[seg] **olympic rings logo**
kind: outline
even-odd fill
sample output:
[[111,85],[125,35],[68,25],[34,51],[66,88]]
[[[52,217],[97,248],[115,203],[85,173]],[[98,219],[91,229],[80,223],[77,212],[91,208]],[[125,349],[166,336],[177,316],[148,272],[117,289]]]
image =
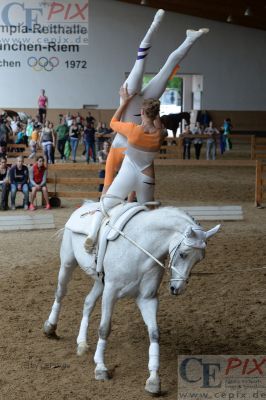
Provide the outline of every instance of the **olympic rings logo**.
[[29,67],[38,72],[41,71],[45,71],[50,72],[54,70],[54,68],[58,67],[59,63],[59,59],[57,57],[53,57],[49,58],[49,59],[45,57],[40,57],[38,60],[37,58],[32,56],[28,58],[27,63]]

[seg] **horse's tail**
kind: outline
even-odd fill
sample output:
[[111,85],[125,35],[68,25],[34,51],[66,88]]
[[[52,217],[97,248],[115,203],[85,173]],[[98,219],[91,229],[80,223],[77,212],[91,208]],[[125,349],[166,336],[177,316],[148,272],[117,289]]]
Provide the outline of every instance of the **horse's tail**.
[[57,240],[62,240],[65,228],[60,228],[62,229],[57,230],[55,234],[51,236],[53,237],[51,238],[55,238]]

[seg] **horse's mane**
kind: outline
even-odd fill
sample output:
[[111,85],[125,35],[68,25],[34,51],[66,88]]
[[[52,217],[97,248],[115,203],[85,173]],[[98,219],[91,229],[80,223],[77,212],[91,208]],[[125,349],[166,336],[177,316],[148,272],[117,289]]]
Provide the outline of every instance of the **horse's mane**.
[[181,217],[185,219],[186,220],[188,224],[200,226],[199,222],[197,221],[187,212],[178,208],[179,207],[168,206],[164,206],[166,207],[161,207],[152,211],[151,212],[155,215],[161,211],[164,210],[169,218],[169,217],[174,220],[175,220]]

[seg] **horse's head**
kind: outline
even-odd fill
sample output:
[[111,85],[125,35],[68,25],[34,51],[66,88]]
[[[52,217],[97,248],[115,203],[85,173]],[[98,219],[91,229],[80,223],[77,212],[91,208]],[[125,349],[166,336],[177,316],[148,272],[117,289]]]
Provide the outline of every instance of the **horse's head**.
[[169,247],[171,275],[170,286],[171,293],[174,295],[181,294],[184,292],[189,276],[194,265],[200,261],[205,257],[205,251],[207,240],[212,236],[217,233],[221,225],[218,225],[206,232],[199,226],[189,226],[186,230],[181,238],[177,242],[177,236],[172,240]]

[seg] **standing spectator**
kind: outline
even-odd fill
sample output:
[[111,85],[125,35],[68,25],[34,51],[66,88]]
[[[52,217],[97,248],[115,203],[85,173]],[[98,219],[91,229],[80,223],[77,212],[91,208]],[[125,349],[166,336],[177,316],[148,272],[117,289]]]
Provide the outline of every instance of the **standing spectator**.
[[213,122],[211,121],[210,120],[209,127],[206,128],[204,132],[205,134],[209,135],[209,138],[207,140],[206,155],[206,159],[209,160],[215,160],[216,158],[216,135],[220,133],[219,132],[216,128],[213,127]]
[[33,165],[29,172],[30,185],[32,193],[31,198],[31,203],[28,210],[33,211],[37,209],[34,205],[34,201],[36,197],[37,191],[41,191],[45,200],[46,204],[46,210],[50,210],[51,208],[50,204],[49,203],[48,192],[46,183],[47,175],[47,170],[45,166],[44,165],[44,158],[41,156],[39,156],[36,163]]
[[232,144],[230,136],[231,135],[232,127],[231,119],[229,118],[228,118],[224,120],[223,127],[223,137],[224,151],[232,149]]
[[33,126],[33,122],[32,119],[28,119],[26,129],[26,134],[28,138],[28,141],[30,141],[32,137],[32,133],[34,128]]
[[6,158],[2,157],[0,159],[0,187],[2,192],[1,199],[1,209],[4,210],[8,210],[8,198],[10,189],[9,176],[9,169],[7,166],[7,162]]
[[30,145],[31,153],[28,158],[30,159],[36,157],[37,149],[39,143],[40,137],[40,128],[35,128],[32,133],[31,138],[29,145]]
[[26,130],[24,126],[21,125],[19,131],[17,135],[17,138],[15,142],[17,144],[26,144],[24,145],[28,146],[28,138],[26,134]]
[[29,173],[27,166],[23,165],[23,157],[19,156],[15,165],[11,167],[9,175],[10,176],[11,190],[11,209],[14,210],[16,209],[15,204],[16,195],[17,191],[22,191],[24,195],[24,200],[23,205],[25,210],[28,210],[29,196],[29,189],[28,185]]
[[[201,138],[196,138],[192,140],[194,141],[193,142],[195,151],[195,156],[198,161],[200,158],[200,154],[203,141]],[[195,126],[191,131],[191,133],[195,135],[199,135],[202,134],[202,130],[199,122],[198,123],[197,121]]]
[[[190,159],[190,153],[191,143],[191,139],[187,137],[184,137],[183,142],[183,159]],[[191,134],[190,127],[191,126],[187,125],[185,126],[185,130],[180,136]]]
[[0,125],[0,141],[2,142],[9,143],[9,138],[12,131],[8,123],[7,119],[3,119]]
[[76,163],[76,155],[79,139],[79,128],[76,121],[74,120],[69,130],[69,135],[71,147],[72,155],[72,159],[73,163]]
[[70,128],[74,120],[73,114],[72,116],[70,112],[69,111],[65,117],[65,120],[68,127],[69,128]]
[[91,112],[88,112],[88,114],[86,118],[86,123],[89,124],[94,124],[94,126],[96,122],[95,118],[91,115]]
[[57,148],[60,154],[61,158],[61,160],[63,160],[65,159],[64,152],[66,142],[68,139],[68,135],[69,129],[66,123],[66,119],[64,117],[62,121],[56,128],[55,131],[57,135]]
[[19,117],[17,116],[13,116],[13,118],[11,122],[11,127],[13,135],[14,137],[17,134],[19,126]]
[[47,114],[48,98],[45,94],[45,90],[43,89],[42,88],[41,93],[38,99],[38,100],[39,118],[41,123],[44,123]]
[[96,146],[97,152],[103,148],[103,143],[108,139],[105,137],[104,136],[111,133],[112,131],[112,129],[108,129],[106,123],[99,122],[96,129],[97,132],[96,133],[100,135],[96,139]]
[[89,123],[87,123],[87,125],[83,133],[83,139],[85,144],[86,150],[86,159],[87,163],[89,163],[90,157],[90,150],[92,154],[93,161],[96,162],[95,145],[95,130],[93,124]]
[[[107,141],[106,140],[103,144],[103,150],[100,150],[98,153],[98,157],[100,165],[101,166],[105,166],[106,162],[110,149],[110,143]],[[105,178],[105,169],[100,169],[99,172],[99,178]],[[102,192],[104,184],[99,184],[98,192]]]
[[44,155],[46,159],[47,164],[53,164],[54,162],[54,157],[55,137],[53,128],[53,124],[48,121],[46,121],[40,137],[40,143],[42,144]]

